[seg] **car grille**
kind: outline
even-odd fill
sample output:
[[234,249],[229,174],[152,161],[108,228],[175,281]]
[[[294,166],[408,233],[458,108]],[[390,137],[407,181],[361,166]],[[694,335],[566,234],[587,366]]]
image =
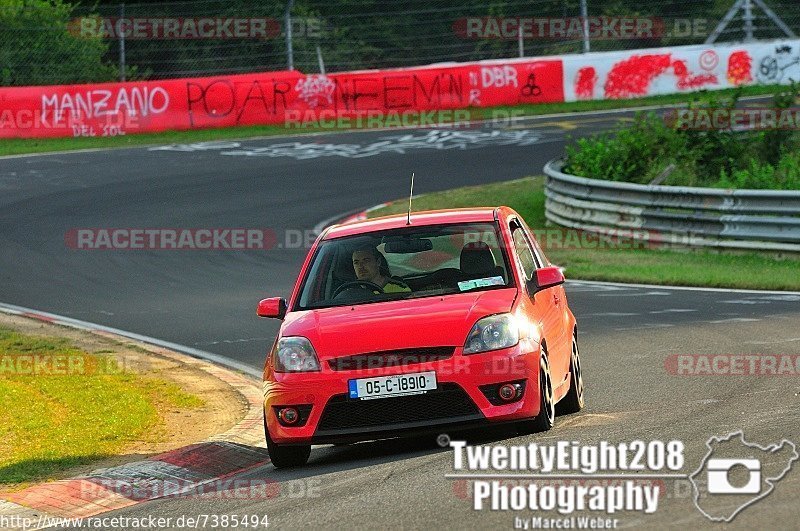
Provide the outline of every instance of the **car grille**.
[[358,370],[403,366],[438,361],[451,358],[456,347],[425,347],[409,349],[393,350],[359,354],[328,360],[329,367],[335,371]]
[[387,426],[395,424],[414,423],[456,418],[483,418],[478,408],[463,389],[455,384],[440,384],[439,389],[424,394],[368,400],[350,399],[347,394],[335,395],[330,399],[324,410],[318,427],[319,431],[341,430]]

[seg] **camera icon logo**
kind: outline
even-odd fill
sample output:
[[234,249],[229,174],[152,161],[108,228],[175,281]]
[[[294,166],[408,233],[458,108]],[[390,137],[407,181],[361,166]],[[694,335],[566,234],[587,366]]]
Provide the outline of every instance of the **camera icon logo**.
[[[761,462],[757,459],[709,459],[707,463],[707,492],[710,494],[758,494],[761,490]],[[730,472],[737,466],[744,466],[749,472],[749,478],[746,484],[737,487],[732,484],[729,477]]]
[[794,443],[785,439],[773,444],[764,446],[746,441],[742,432],[738,431],[723,437],[711,437],[706,443],[708,451],[697,470],[688,477],[693,486],[695,506],[709,519],[716,522],[731,522],[741,511],[763,499],[773,491],[778,483],[789,473],[793,465],[800,457]]

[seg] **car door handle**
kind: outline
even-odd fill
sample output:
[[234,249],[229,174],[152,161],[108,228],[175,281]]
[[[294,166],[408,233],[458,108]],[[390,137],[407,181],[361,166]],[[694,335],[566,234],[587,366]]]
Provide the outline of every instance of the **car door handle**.
[[558,294],[554,294],[553,297],[554,303],[557,307],[560,303],[560,298]]

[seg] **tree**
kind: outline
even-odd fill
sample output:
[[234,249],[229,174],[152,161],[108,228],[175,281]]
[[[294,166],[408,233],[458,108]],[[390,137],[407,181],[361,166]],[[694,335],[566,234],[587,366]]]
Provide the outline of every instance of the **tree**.
[[109,46],[98,38],[80,37],[70,24],[74,7],[60,0],[4,0],[0,7],[0,85],[32,85],[111,81],[117,77],[117,68],[103,60]]

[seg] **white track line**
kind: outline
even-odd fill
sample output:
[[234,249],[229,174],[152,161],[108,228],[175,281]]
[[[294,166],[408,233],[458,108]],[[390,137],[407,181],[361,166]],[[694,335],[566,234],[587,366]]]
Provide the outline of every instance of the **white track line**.
[[260,380],[262,376],[262,372],[250,366],[222,356],[190,347],[114,328],[75,319],[37,310],[4,303],[0,303],[0,311],[17,315],[30,314],[51,319],[53,323],[73,328],[90,331],[95,330],[107,332],[131,339],[180,352],[239,371]]
[[[213,353],[131,332],[38,310],[0,302],[0,311],[16,315],[33,314],[53,320],[55,324],[86,330],[96,330],[103,331],[146,343],[178,351],[194,357],[222,365],[239,371],[260,380],[262,376],[262,372],[250,366]],[[708,292],[759,294],[773,294],[784,295],[789,294],[800,295],[800,292],[778,291],[750,290],[672,286],[569,280],[568,284],[589,286],[594,285],[635,288]]]
[[593,285],[636,288],[640,288],[666,290],[695,291],[706,292],[735,293],[750,294],[791,295],[800,295],[800,292],[786,291],[753,290],[741,289],[714,288],[682,286],[659,285],[645,284],[623,283],[581,280],[568,280],[566,284],[589,286]]
[[[541,115],[535,115],[512,117],[513,122],[533,121],[578,116],[595,116],[607,114],[612,115],[622,113],[685,107],[687,103],[675,103],[673,104],[659,104],[643,106],[608,109],[601,109],[590,111],[574,111]],[[413,126],[373,128],[375,129],[350,129],[315,132],[306,132],[224,139],[228,141],[235,142],[269,140],[277,140],[301,137],[312,137],[333,134],[382,132],[398,130],[428,129],[432,127],[422,127]],[[131,146],[112,146],[97,148],[87,148],[75,150],[65,150],[48,152],[26,153],[0,156],[0,160],[9,159],[59,155],[80,154],[127,149],[144,149],[167,145],[171,143],[155,142]],[[739,101],[749,101],[772,98],[771,94],[740,97]],[[469,122],[477,124],[493,123],[493,118]],[[446,128],[449,124],[443,124],[441,128]]]

